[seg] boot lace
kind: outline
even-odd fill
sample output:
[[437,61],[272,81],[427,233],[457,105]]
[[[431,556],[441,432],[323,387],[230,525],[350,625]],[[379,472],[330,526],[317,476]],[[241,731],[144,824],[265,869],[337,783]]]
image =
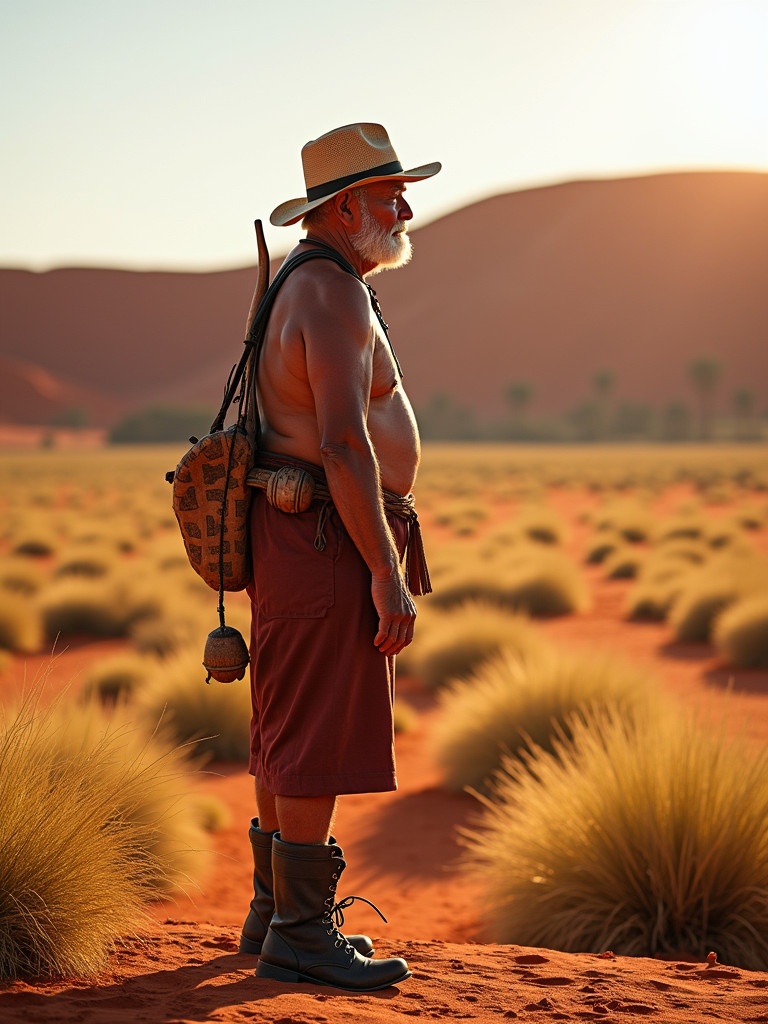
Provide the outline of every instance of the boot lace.
[[322,919],[323,923],[328,926],[326,931],[329,936],[334,937],[334,945],[338,948],[345,946],[347,951],[354,957],[354,949],[347,941],[341,930],[344,923],[344,910],[349,908],[356,901],[361,901],[373,908],[386,924],[387,919],[375,904],[366,898],[358,896],[349,896],[340,901],[334,903],[334,895],[336,891],[335,881],[340,875],[334,874],[334,881],[329,888],[331,893],[324,902],[325,910]]

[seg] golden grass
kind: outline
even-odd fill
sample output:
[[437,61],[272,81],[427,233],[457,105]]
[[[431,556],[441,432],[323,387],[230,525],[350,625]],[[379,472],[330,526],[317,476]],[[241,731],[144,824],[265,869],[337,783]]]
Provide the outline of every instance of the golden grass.
[[558,740],[553,754],[537,749],[523,760],[507,759],[489,798],[483,798],[484,813],[476,831],[465,834],[468,868],[482,887],[490,941],[578,952],[613,952],[635,956],[691,956],[701,961],[714,949],[722,962],[765,971],[768,962],[768,750],[745,748],[742,740],[728,741],[675,714],[643,724],[590,713],[570,723],[574,741]]
[[41,619],[36,606],[30,598],[22,594],[0,589],[0,648],[17,653],[33,653],[39,650],[43,641],[43,631]]
[[39,565],[33,560],[23,557],[11,557],[0,560],[0,588],[24,596],[31,596],[39,592],[45,583],[45,574]]
[[177,743],[193,743],[198,752],[218,760],[247,761],[249,755],[251,706],[248,670],[243,679],[229,684],[205,683],[206,672],[202,665],[205,637],[200,637],[199,652],[172,656],[159,664],[136,692],[135,704],[144,721],[150,724],[163,717],[163,732]]
[[732,666],[746,668],[768,667],[768,579],[763,591],[737,600],[715,620],[713,640],[718,649]]
[[450,680],[463,677],[477,670],[481,663],[496,655],[503,649],[509,649],[524,660],[544,651],[545,640],[527,617],[496,605],[475,601],[469,601],[461,605],[433,614],[423,640],[417,632],[406,665],[408,673],[417,677],[428,689],[438,689]]
[[559,516],[545,505],[525,505],[510,519],[513,526],[523,539],[543,544],[561,545],[567,540],[567,532],[565,524]]
[[590,707],[609,707],[631,722],[640,708],[644,713],[656,700],[656,687],[648,673],[633,664],[608,654],[582,655],[549,652],[524,661],[509,651],[484,664],[469,679],[453,682],[440,698],[441,715],[435,730],[435,755],[446,785],[451,789],[484,788],[506,754],[517,756],[531,743],[551,751],[556,731],[565,729],[574,712],[582,714]]
[[587,610],[590,602],[586,581],[576,564],[560,550],[534,544],[527,544],[513,548],[505,559],[471,558],[454,558],[453,563],[439,576],[439,586],[429,600],[436,606],[445,609],[473,600],[498,605],[533,616],[556,616]]
[[615,550],[606,557],[604,565],[604,572],[607,579],[634,579],[639,575],[646,560],[646,554],[633,546],[625,544]]
[[41,598],[40,607],[45,633],[50,641],[58,636],[85,635],[96,637],[126,637],[131,626],[142,619],[151,618],[159,613],[163,605],[163,595],[148,581],[135,574],[126,572],[99,578],[66,577],[51,584]]
[[718,615],[737,600],[765,588],[765,582],[768,577],[768,560],[758,557],[754,552],[744,553],[727,551],[702,566],[688,573],[683,588],[672,604],[669,620],[677,639],[686,642],[706,642],[710,640],[713,624]]
[[116,549],[104,544],[94,544],[81,541],[67,548],[66,553],[60,557],[53,571],[53,577],[81,576],[93,578],[102,577],[113,571],[120,564],[119,553]]
[[652,518],[647,503],[627,498],[609,502],[596,513],[594,519],[595,528],[600,531],[607,531],[618,536],[625,542],[636,543],[649,539],[652,531]]
[[588,544],[585,555],[585,561],[589,564],[601,564],[617,550],[624,547],[624,545],[620,537],[608,531],[603,531]]
[[84,676],[83,685],[84,696],[89,699],[93,697],[104,702],[114,702],[120,699],[127,699],[138,688],[146,677],[156,669],[156,660],[131,650],[127,650],[99,660],[88,668]]
[[42,709],[38,691],[26,697],[18,708],[4,710],[0,743],[0,980],[24,977],[88,975],[99,971],[116,942],[142,925],[146,904],[179,873],[163,844],[170,816],[177,814],[189,786],[187,771],[182,780],[178,754],[136,736],[123,727],[110,730],[96,710],[73,712],[64,699]]

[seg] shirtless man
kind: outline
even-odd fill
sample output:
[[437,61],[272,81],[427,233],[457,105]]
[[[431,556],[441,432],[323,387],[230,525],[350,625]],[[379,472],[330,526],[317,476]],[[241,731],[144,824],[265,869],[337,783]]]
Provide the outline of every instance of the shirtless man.
[[396,789],[393,743],[394,656],[412,641],[416,611],[411,595],[429,590],[411,491],[419,462],[419,434],[377,301],[363,278],[380,270],[405,265],[412,251],[406,228],[413,214],[405,196],[406,184],[438,173],[438,162],[404,172],[382,126],[368,123],[345,126],[307,144],[302,151],[307,197],[281,204],[272,214],[272,224],[284,225],[301,221],[308,234],[286,258],[314,254],[289,272],[276,297],[264,341],[256,383],[260,424],[258,466],[273,471],[284,465],[302,468],[318,483],[320,498],[305,512],[289,514],[271,506],[263,491],[254,491],[251,522],[254,577],[252,587],[251,681],[253,705],[250,770],[255,777],[258,816],[249,830],[254,856],[254,898],[242,932],[241,951],[260,954],[257,976],[286,981],[311,981],[364,992],[386,987],[411,976],[404,959],[372,959],[373,945],[367,936],[343,936],[334,913],[336,882],[345,865],[341,849],[330,834],[339,794]]

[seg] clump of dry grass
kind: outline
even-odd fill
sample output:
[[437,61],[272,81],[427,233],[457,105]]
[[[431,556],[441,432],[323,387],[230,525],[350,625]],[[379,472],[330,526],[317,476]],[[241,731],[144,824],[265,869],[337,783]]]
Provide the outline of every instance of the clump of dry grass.
[[558,738],[553,754],[538,749],[524,755],[524,761],[507,759],[489,798],[483,798],[484,812],[477,831],[466,834],[468,866],[485,895],[490,940],[574,952],[613,951],[630,956],[689,955],[701,960],[714,948],[722,961],[758,971],[768,966],[768,751],[745,749],[742,740],[728,741],[677,715],[631,724],[616,716],[607,718],[591,712],[571,723],[572,743]]
[[559,545],[566,540],[566,528],[564,523],[554,511],[541,505],[523,507],[513,518],[514,525],[518,532],[526,539],[537,543]]
[[768,667],[768,592],[754,594],[736,601],[715,620],[713,640],[716,646],[733,666],[747,668]]
[[45,558],[51,556],[57,551],[58,541],[43,525],[38,528],[28,528],[13,539],[11,546],[11,554],[32,558]]
[[496,655],[503,649],[508,649],[524,660],[544,651],[546,642],[527,617],[499,606],[475,601],[470,601],[433,615],[424,639],[415,639],[407,666],[409,674],[416,675],[428,689],[438,689],[450,680],[463,677],[478,669],[481,663]]
[[205,870],[208,859],[203,827],[203,811],[190,747],[176,744],[173,739],[163,735],[157,721],[143,723],[153,729],[142,728],[132,705],[123,701],[105,709],[96,698],[79,703],[75,715],[63,706],[55,742],[60,757],[77,756],[83,751],[88,751],[105,741],[114,742],[113,757],[103,765],[103,781],[119,793],[126,779],[137,775],[143,778],[142,788],[130,799],[117,798],[121,814],[126,821],[152,824],[152,833],[140,854],[157,867],[151,872],[155,898],[181,891]]
[[19,653],[34,653],[40,650],[43,642],[43,631],[40,615],[34,603],[24,595],[0,590],[0,648]]
[[589,707],[609,707],[631,722],[641,708],[645,712],[655,700],[656,688],[648,673],[632,664],[607,654],[594,656],[549,654],[524,661],[509,652],[503,652],[494,659],[485,663],[468,679],[454,682],[441,696],[441,716],[435,730],[435,754],[447,787],[454,789],[472,787],[482,790],[507,753],[517,757],[530,743],[550,751],[557,730],[566,730],[573,713],[583,714]]
[[91,545],[81,544],[68,548],[65,556],[60,559],[53,572],[54,578],[58,578],[70,576],[93,578],[103,577],[115,569],[119,561],[119,554],[113,549],[103,545]]
[[29,597],[39,592],[45,582],[45,576],[38,564],[28,558],[17,557],[0,560],[0,588],[18,594]]
[[459,497],[443,503],[439,512],[435,513],[434,520],[437,525],[450,528],[458,536],[472,536],[488,517],[488,510],[480,505],[477,500],[477,495],[466,497]]
[[142,619],[156,615],[162,610],[163,596],[145,580],[127,573],[112,575],[103,579],[93,579],[74,577],[62,579],[51,585],[42,597],[40,605],[45,633],[50,640],[58,636],[83,635],[98,637],[120,637],[128,635],[131,626]]
[[646,504],[632,500],[626,499],[610,503],[596,514],[594,524],[597,530],[609,532],[616,535],[626,542],[637,543],[647,540],[651,534],[652,524],[651,514]]
[[673,540],[693,540],[706,538],[707,526],[705,518],[697,512],[687,512],[683,511],[662,520],[655,532],[654,538],[655,544]]
[[250,750],[250,732],[251,704],[248,671],[243,679],[229,684],[205,683],[206,672],[202,665],[205,637],[201,637],[199,654],[188,653],[172,656],[157,665],[154,671],[147,676],[135,697],[135,706],[148,724],[163,718],[163,731],[178,743],[193,743],[197,751],[218,760],[247,761]]
[[646,558],[644,553],[629,545],[625,545],[616,549],[606,558],[604,567],[606,579],[633,579],[637,577],[641,570]]
[[768,577],[768,563],[752,554],[748,556],[724,554],[687,575],[684,587],[674,602],[668,618],[678,640],[686,642],[705,642],[710,640],[713,623],[718,615],[737,600],[764,588],[764,582]]
[[629,619],[636,620],[661,621],[666,620],[676,600],[685,590],[687,580],[695,567],[705,564],[711,556],[702,540],[675,540],[660,545],[648,554],[638,575],[636,584],[627,596],[626,614]]
[[78,746],[72,728],[82,721],[80,714],[73,716],[61,701],[44,711],[32,696],[14,713],[5,713],[0,740],[0,979],[10,980],[24,976],[87,975],[99,971],[116,941],[142,924],[144,907],[157,893],[158,880],[167,874],[157,847],[158,817],[140,812],[167,770],[161,756],[125,758],[121,748],[125,735],[103,732]]
[[624,545],[620,537],[607,531],[603,531],[588,545],[585,556],[585,561],[589,564],[602,564],[605,560]]
[[95,697],[104,702],[112,702],[129,697],[142,681],[154,669],[155,661],[130,650],[100,660],[89,668],[85,674],[83,691],[86,698]]
[[464,559],[460,560],[445,572],[435,593],[430,599],[436,607],[449,608],[472,600],[499,605],[533,616],[557,616],[587,610],[590,601],[585,579],[573,561],[560,551],[529,544],[512,550],[508,559],[494,562]]

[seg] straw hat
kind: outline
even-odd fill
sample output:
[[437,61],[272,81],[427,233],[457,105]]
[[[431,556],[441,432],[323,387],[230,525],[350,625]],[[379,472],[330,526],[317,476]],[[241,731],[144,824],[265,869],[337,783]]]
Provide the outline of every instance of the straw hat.
[[357,123],[338,128],[306,144],[302,149],[302,159],[307,195],[282,203],[271,213],[270,220],[274,226],[286,226],[297,222],[309,211],[348,188],[381,180],[418,181],[434,175],[442,168],[438,161],[405,171],[397,156],[384,127],[375,123]]

